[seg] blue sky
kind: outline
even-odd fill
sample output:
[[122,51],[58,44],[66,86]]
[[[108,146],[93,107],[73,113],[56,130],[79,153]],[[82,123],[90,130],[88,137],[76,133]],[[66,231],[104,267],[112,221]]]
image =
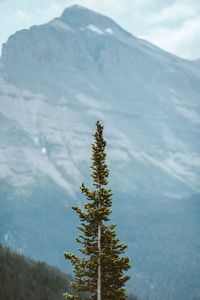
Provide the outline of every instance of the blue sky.
[[23,28],[28,28],[32,25],[39,24],[47,22],[55,17],[60,15],[65,8],[73,4],[79,4],[95,10],[111,17],[122,26],[133,34],[138,37],[144,38],[166,50],[184,58],[191,59],[195,59],[200,58],[200,0],[110,0],[41,0],[0,0],[0,45],[7,40],[10,35]]

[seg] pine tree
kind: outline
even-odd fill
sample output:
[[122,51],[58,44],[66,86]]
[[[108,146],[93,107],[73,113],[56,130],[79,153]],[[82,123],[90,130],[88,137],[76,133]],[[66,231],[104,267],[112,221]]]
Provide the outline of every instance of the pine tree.
[[129,258],[121,255],[125,252],[126,246],[120,242],[116,235],[115,229],[116,225],[108,223],[110,220],[112,201],[112,191],[106,188],[108,181],[109,170],[106,164],[106,153],[105,151],[106,143],[103,137],[103,127],[98,120],[96,124],[96,131],[94,137],[95,140],[92,146],[92,174],[94,189],[90,189],[83,184],[80,187],[81,191],[86,197],[88,201],[84,206],[84,209],[76,207],[71,207],[77,212],[82,224],[78,227],[81,233],[76,240],[83,246],[79,251],[83,253],[83,258],[79,258],[73,254],[68,253],[64,253],[65,258],[70,260],[74,266],[75,280],[71,286],[78,292],[86,292],[85,296],[81,297],[77,295],[64,294],[66,299],[117,300],[122,300],[127,299],[126,292],[124,286],[127,280],[129,280],[129,276],[123,274],[130,268]]

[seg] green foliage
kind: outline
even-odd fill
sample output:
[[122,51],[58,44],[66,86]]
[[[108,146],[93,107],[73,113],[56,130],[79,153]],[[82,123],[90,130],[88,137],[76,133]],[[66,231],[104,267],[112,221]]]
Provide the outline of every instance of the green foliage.
[[[115,229],[116,225],[107,223],[110,219],[112,200],[112,191],[106,187],[108,180],[109,171],[106,162],[106,153],[105,151],[106,143],[103,137],[103,127],[98,121],[96,125],[96,132],[94,136],[95,141],[92,147],[92,164],[91,166],[94,189],[93,190],[82,184],[80,188],[82,193],[88,200],[83,209],[77,207],[73,207],[81,221],[81,225],[78,227],[81,232],[76,241],[83,246],[80,250],[84,258],[79,258],[73,254],[67,253],[64,254],[66,259],[69,259],[74,266],[75,280],[71,285],[77,292],[89,292],[82,298],[66,293],[65,295],[66,299],[86,299],[97,300],[98,266],[99,259],[100,257],[101,267],[102,300],[120,300],[127,299],[126,292],[124,286],[129,277],[123,274],[130,268],[129,259],[121,255],[125,252],[126,246],[120,242],[116,235]],[[101,226],[101,250],[99,253],[98,242],[98,229],[99,223]]]
[[0,300],[59,300],[63,299],[63,293],[67,285],[67,290],[71,293],[70,283],[72,279],[71,277],[67,275],[62,273],[55,268],[50,267],[46,264],[42,262],[35,262],[20,255],[12,252],[7,248],[0,246]]

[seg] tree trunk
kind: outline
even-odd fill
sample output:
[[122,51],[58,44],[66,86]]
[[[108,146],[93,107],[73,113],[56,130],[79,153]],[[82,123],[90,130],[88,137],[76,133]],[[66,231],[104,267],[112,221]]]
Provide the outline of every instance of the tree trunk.
[[100,258],[101,252],[101,223],[99,223],[98,226],[98,273],[97,290],[97,300],[102,300],[101,293],[101,256]]

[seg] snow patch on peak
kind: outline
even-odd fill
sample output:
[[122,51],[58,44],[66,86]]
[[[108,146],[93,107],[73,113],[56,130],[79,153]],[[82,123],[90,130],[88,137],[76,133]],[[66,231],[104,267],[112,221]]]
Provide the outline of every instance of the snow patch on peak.
[[105,33],[113,34],[114,33],[112,29],[111,28],[107,28],[106,30],[105,28]]
[[90,24],[87,26],[87,30],[88,28],[89,30],[98,34],[99,34],[103,35],[104,33],[102,30],[92,24]]
[[111,28],[107,28],[102,30],[96,26],[92,24],[89,24],[86,28],[82,27],[78,28],[82,31],[89,30],[93,32],[101,35],[110,34],[114,34],[114,32]]

